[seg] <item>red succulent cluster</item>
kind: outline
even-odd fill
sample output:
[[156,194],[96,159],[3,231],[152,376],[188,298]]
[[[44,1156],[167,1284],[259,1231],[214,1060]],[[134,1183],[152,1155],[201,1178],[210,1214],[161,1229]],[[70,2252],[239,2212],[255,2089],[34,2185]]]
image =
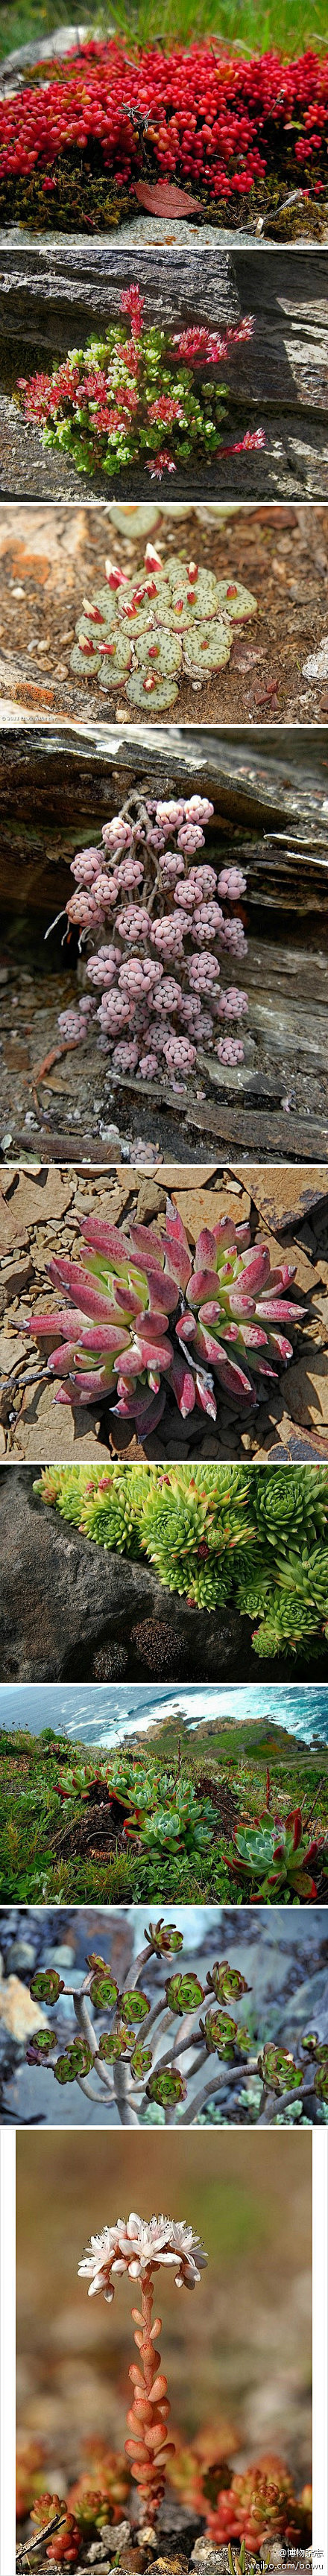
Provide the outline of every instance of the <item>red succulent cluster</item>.
[[[147,331],[144,319],[144,298],[135,284],[120,296],[120,311],[131,327],[111,325],[105,341],[91,341],[84,352],[73,350],[49,377],[43,370],[29,380],[17,379],[26,420],[36,422],[42,431],[44,444],[60,444],[91,473],[101,460],[107,472],[117,473],[133,462],[140,464],[140,450],[151,448],[151,459],[144,458],[145,469],[160,479],[164,470],[175,471],[174,445],[177,459],[185,463],[194,448],[205,446],[207,463],[221,446],[220,421],[228,390],[215,377],[203,383],[204,371],[228,359],[235,346],[252,339],[253,321],[248,315],[222,332],[210,331],[207,326],[191,326],[177,334]],[[265,445],[264,430],[256,429],[222,450],[224,455]],[[162,427],[171,439],[171,447],[162,447],[160,441]]]
[[207,2530],[215,2549],[228,2542],[243,2540],[248,2551],[252,2553],[282,2538],[292,2549],[311,2538],[311,2490],[305,2489],[299,2499],[295,2494],[293,2480],[284,2460],[270,2451],[241,2471],[233,2470],[223,2448],[230,2453],[237,2448],[237,2442],[229,2427],[223,2425],[218,2439],[213,2440],[213,2431],[189,2451],[178,2443],[170,2470],[170,2480],[186,2505],[206,2516]]
[[302,2536],[303,2512],[294,2493],[292,2479],[284,2461],[275,2454],[269,2453],[245,2471],[234,2473],[226,2487],[220,2485],[215,2508],[207,2507],[208,2529],[216,2547],[231,2537],[243,2540],[248,2551],[257,2550],[282,2537],[291,2547],[296,2547]]
[[321,59],[310,49],[296,60],[283,62],[276,51],[244,61],[217,52],[204,40],[187,48],[177,47],[165,57],[161,49],[137,49],[134,59],[115,41],[100,43],[89,41],[71,61],[69,72],[51,64],[51,79],[2,102],[0,110],[0,177],[11,179],[43,172],[43,187],[52,189],[60,156],[73,150],[94,156],[101,150],[103,170],[111,172],[118,190],[135,183],[142,167],[139,117],[147,117],[147,152],[152,154],[154,172],[164,179],[186,182],[212,200],[246,194],[272,165],[272,150],[283,149],[285,167],[308,168],[321,152],[326,139],[328,112],[328,56]]

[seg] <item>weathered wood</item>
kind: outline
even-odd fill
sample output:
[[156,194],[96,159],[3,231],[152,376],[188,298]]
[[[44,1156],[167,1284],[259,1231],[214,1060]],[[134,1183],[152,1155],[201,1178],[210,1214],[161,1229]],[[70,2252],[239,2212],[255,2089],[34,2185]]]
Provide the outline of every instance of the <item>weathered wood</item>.
[[[224,821],[247,830],[249,826],[265,830],[284,825],[289,809],[280,778],[277,792],[269,773],[267,784],[239,773],[234,760],[231,770],[223,736],[209,728],[198,729],[195,739],[189,731],[185,742],[178,729],[123,729],[109,724],[92,730],[68,728],[13,727],[0,738],[0,811],[4,810],[8,797],[18,815],[35,816],[36,805],[56,819],[76,820],[77,798],[81,814],[96,809],[107,815],[110,791],[115,798],[118,783],[120,797],[147,775],[153,791],[162,796],[172,778],[185,791],[189,779],[200,779],[203,793],[209,793]],[[297,778],[291,811],[297,815]]]
[[[297,1117],[252,1109],[244,1111],[231,1095],[228,1106],[206,1101],[200,1101],[181,1090],[178,1098],[160,1078],[160,1084],[142,1084],[142,1092],[158,1106],[159,1099],[176,1113],[178,1105],[181,1118],[187,1127],[215,1136],[218,1143],[233,1145],[248,1159],[251,1151],[253,1160],[268,1161],[278,1160],[304,1163],[306,1151],[306,1161],[328,1161],[328,1127],[310,1117],[305,1122]],[[141,1087],[135,1079],[130,1082],[125,1079],[124,1089],[134,1092]]]

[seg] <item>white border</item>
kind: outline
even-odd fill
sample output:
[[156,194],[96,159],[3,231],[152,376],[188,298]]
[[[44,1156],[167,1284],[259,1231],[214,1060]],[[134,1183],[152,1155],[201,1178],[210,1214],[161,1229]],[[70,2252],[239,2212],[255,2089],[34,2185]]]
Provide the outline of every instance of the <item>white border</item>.
[[1,2443],[0,2555],[1,2576],[15,2576],[15,2369],[16,2347],[15,2316],[16,2299],[15,2222],[16,2188],[15,2131],[8,2131],[0,2137],[0,2235],[1,2257],[1,2326],[0,2339],[1,2363],[0,2408]]
[[328,2569],[328,2510],[327,2443],[328,2359],[328,2272],[327,2265],[328,2243],[328,2130],[313,2131],[312,2189],[313,2193],[312,2224],[313,2263],[313,2537],[313,2569],[325,2576]]

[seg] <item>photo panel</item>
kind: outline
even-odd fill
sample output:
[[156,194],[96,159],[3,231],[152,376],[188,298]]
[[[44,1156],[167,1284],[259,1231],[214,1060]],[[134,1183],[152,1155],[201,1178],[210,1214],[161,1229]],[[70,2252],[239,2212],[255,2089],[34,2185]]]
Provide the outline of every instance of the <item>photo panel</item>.
[[[114,25],[95,5],[79,30],[52,0],[6,0],[0,30],[0,2046],[2,2437],[1,2576],[46,2576],[50,2567],[112,2576],[258,2576],[270,2569],[328,2576],[326,2461],[327,2322],[328,1456],[327,774],[328,762],[327,52],[322,0],[285,0],[277,13],[199,0],[197,12],[122,6]],[[17,2544],[14,2539],[14,2179],[17,2195]]]

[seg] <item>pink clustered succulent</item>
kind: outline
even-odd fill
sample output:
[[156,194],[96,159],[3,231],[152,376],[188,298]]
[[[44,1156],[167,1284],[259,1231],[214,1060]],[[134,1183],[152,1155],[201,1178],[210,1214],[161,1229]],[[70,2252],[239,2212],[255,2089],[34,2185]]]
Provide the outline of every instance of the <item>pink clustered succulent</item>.
[[133,1222],[123,1231],[92,1215],[82,1222],[83,1261],[55,1257],[49,1265],[49,1276],[56,1289],[63,1290],[68,1302],[53,1312],[31,1315],[27,1329],[37,1341],[52,1343],[47,1370],[60,1380],[57,1401],[73,1406],[109,1401],[117,1415],[133,1422],[141,1440],[158,1426],[170,1390],[184,1419],[196,1406],[214,1421],[217,1414],[216,1382],[242,1409],[256,1405],[255,1377],[276,1379],[276,1360],[285,1364],[294,1355],[285,1331],[286,1321],[301,1322],[302,1308],[290,1302],[289,1291],[296,1270],[285,1262],[271,1273],[269,1251],[263,1242],[252,1246],[249,1225],[236,1226],[228,1216],[199,1234],[193,1259],[184,1224],[174,1204],[167,1200],[164,1237],[149,1225]]
[[[102,845],[77,853],[71,868],[76,890],[66,903],[68,925],[80,929],[80,948],[89,937],[95,943],[86,966],[93,995],[83,994],[78,1007],[59,1014],[59,1028],[66,1043],[84,1040],[94,1015],[100,1027],[100,1043],[110,1054],[114,1077],[157,1081],[161,1068],[177,1090],[197,1067],[199,1048],[208,1049],[227,1067],[243,1063],[244,1048],[238,1030],[248,1008],[246,991],[233,980],[221,988],[218,949],[232,968],[244,961],[247,945],[240,909],[247,883],[242,867],[225,865],[220,873],[199,857],[205,843],[204,828],[215,810],[209,799],[196,793],[187,798],[147,799],[131,796],[125,809],[102,827]],[[112,936],[95,944],[107,924]]]

